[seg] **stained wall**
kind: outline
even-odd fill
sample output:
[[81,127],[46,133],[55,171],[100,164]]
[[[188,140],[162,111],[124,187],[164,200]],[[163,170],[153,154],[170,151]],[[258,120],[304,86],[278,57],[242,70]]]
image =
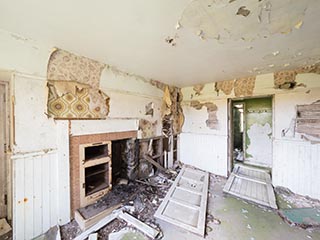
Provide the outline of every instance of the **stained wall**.
[[[292,85],[290,78],[282,77],[283,87],[278,88],[278,74],[274,73],[255,76],[254,81],[245,83],[242,87],[236,86],[237,79],[216,83],[209,83],[204,85],[200,93],[195,91],[193,87],[187,87],[182,89],[184,100],[182,104],[185,116],[185,122],[181,136],[181,160],[186,163],[193,165],[216,174],[227,176],[228,172],[228,99],[239,99],[243,98],[271,96],[273,98],[272,123],[272,135],[270,138],[272,142],[272,161],[270,164],[272,167],[272,179],[274,186],[281,186],[290,188],[294,192],[316,198],[320,199],[320,189],[316,188],[314,183],[319,181],[319,143],[319,139],[317,139],[302,133],[298,133],[295,128],[297,119],[297,105],[308,104],[313,104],[320,99],[320,75],[316,71],[302,72],[298,69],[293,69],[295,77]],[[217,106],[215,113],[217,123],[215,128],[208,127],[206,123],[210,116],[206,108],[197,107],[207,103],[211,103]],[[244,87],[248,84],[250,92]],[[312,66],[313,70],[318,66]],[[281,76],[287,76],[285,73]]]

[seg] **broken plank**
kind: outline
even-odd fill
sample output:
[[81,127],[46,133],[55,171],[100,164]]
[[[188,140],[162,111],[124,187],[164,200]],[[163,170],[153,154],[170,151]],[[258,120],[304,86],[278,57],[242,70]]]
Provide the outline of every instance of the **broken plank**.
[[132,225],[153,239],[157,237],[159,233],[159,231],[151,227],[144,223],[127,213],[121,212],[120,212],[118,216],[120,218],[124,220],[128,223]]
[[86,239],[89,235],[90,234],[97,231],[106,225],[111,222],[118,217],[116,213],[111,213],[110,215],[101,220],[97,223],[75,238],[75,240],[82,240]]
[[87,219],[84,218],[81,213],[77,210],[75,212],[75,219],[82,231],[83,231],[89,228],[98,222],[102,219],[111,214],[111,212],[118,208],[123,204],[119,203],[121,204],[117,204],[99,213],[98,214]]
[[92,234],[90,234],[88,238],[88,240],[98,240],[98,234],[96,233]]
[[163,167],[158,163],[151,158],[150,156],[146,155],[144,155],[144,159],[146,160],[156,167],[160,170],[165,172],[169,171]]

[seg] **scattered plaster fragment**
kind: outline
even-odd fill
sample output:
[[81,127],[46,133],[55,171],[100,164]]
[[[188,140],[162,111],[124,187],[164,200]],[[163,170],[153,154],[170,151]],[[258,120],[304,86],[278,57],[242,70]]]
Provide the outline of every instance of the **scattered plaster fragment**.
[[286,67],[290,66],[290,63],[286,63],[285,62],[284,67]]
[[246,17],[250,14],[250,10],[246,9],[246,6],[241,6],[238,10],[236,14],[237,15],[241,15],[245,17]]
[[274,64],[270,64],[269,67],[272,68],[274,67]]
[[235,2],[237,0],[229,0],[229,3]]
[[249,50],[253,49],[253,47],[252,46],[248,46],[248,47],[245,48]]

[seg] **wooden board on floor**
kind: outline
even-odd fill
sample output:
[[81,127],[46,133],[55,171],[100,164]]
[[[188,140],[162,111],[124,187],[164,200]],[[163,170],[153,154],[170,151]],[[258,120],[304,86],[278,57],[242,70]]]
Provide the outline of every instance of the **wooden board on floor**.
[[270,172],[253,167],[238,165],[236,165],[227,182],[223,190],[224,192],[246,200],[254,202],[259,204],[265,206],[277,209],[277,205],[276,203],[275,196],[271,182]]
[[208,188],[209,178],[209,174],[206,172],[194,169],[184,166],[169,190],[165,198],[155,213],[155,217],[180,227],[197,234],[204,236],[205,228]]
[[115,209],[119,208],[122,204],[120,204],[122,203],[118,204],[102,211],[96,215],[91,217],[87,219],[84,218],[81,213],[77,210],[75,212],[75,219],[82,231],[86,230],[100,221],[112,213]]

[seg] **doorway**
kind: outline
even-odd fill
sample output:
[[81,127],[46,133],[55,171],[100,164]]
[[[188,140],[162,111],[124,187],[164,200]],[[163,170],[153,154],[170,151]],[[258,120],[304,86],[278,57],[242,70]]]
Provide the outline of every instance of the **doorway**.
[[9,118],[8,97],[9,87],[7,82],[0,81],[0,218],[8,218],[8,193],[9,187],[8,189],[9,176],[7,154],[9,143]]
[[229,148],[229,172],[231,172],[234,166],[238,164],[250,165],[272,169],[272,121],[273,117],[272,112],[272,97],[262,97],[260,98],[253,98],[234,100],[230,100],[229,105]]

